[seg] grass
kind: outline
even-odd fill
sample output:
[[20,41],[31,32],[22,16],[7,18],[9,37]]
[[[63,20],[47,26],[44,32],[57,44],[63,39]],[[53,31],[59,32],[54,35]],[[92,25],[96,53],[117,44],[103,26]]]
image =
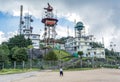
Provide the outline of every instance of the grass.
[[[32,69],[4,69],[0,70],[0,75],[12,74],[23,73],[33,71],[39,71],[41,69],[34,68]],[[68,69],[64,69],[64,71],[79,71],[88,70],[92,70],[96,68],[70,68]],[[58,72],[60,70],[56,69],[58,70],[53,70],[53,72],[56,71]]]
[[10,74],[23,73],[33,71],[37,71],[41,69],[32,68],[34,69],[4,69],[0,70],[0,75]]
[[70,54],[63,50],[53,50],[56,55],[57,53],[58,60],[67,61],[68,61],[73,58]]

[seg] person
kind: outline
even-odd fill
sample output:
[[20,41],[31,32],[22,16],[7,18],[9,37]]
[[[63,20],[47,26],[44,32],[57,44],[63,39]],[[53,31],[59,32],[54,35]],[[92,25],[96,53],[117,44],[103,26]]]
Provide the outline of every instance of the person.
[[63,76],[63,70],[61,66],[60,71],[60,76]]

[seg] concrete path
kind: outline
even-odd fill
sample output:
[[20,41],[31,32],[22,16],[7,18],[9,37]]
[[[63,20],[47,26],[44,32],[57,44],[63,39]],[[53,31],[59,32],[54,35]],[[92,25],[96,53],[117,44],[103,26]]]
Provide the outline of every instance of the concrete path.
[[[62,77],[59,76],[59,72],[43,71],[45,72],[37,72],[30,75],[28,75],[29,73],[27,75],[29,76],[23,75],[26,77],[21,77],[20,78],[21,74],[16,75],[17,79],[18,77],[19,79],[8,81],[7,80],[5,81],[1,81],[0,79],[0,82],[120,82],[120,70],[118,69],[107,69],[104,68],[100,69],[93,70],[79,71],[68,71],[64,72],[64,76]],[[3,77],[7,79],[9,78],[5,77]]]
[[33,76],[39,73],[40,72],[28,72],[26,73],[14,74],[2,75],[0,75],[0,82],[12,82],[16,80],[19,80],[24,78],[28,78]]

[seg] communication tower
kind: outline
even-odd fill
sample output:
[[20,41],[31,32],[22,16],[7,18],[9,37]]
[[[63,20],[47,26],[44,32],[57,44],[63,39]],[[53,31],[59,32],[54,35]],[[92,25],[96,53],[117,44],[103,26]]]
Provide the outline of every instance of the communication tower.
[[20,8],[20,19],[19,32],[21,36],[21,34],[25,35],[26,38],[29,38],[32,33],[33,27],[32,28],[31,24],[33,21],[31,14],[30,16],[29,13],[26,13],[23,20],[23,5],[21,5]]
[[44,23],[44,40],[46,44],[46,47],[48,45],[52,45],[54,47],[55,36],[57,35],[56,31],[55,30],[58,20],[54,17],[53,11],[53,7],[48,3],[48,7],[43,9],[45,10],[44,15],[44,16],[41,22]]
[[26,38],[30,38],[30,37],[32,34],[33,26],[32,28],[31,24],[33,21],[31,14],[30,16],[29,13],[26,13],[25,17],[24,18],[25,22],[24,20],[23,33],[24,34]]
[[39,47],[40,39],[40,35],[38,34],[33,34],[33,27],[31,25],[33,21],[32,17],[33,16],[28,13],[27,12],[23,18],[23,7],[21,4],[20,9],[20,19],[19,32],[20,35],[24,35],[24,36],[27,40],[28,38],[31,39],[33,47],[34,48],[39,48],[40,46]]

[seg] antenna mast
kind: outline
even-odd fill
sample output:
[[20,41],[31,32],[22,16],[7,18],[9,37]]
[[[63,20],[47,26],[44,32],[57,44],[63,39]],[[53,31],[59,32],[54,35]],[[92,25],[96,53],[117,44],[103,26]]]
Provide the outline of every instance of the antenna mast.
[[20,36],[22,32],[22,22],[23,10],[23,5],[21,5],[20,8],[20,28],[19,26],[20,32]]
[[67,33],[69,38],[69,25],[67,28]]

